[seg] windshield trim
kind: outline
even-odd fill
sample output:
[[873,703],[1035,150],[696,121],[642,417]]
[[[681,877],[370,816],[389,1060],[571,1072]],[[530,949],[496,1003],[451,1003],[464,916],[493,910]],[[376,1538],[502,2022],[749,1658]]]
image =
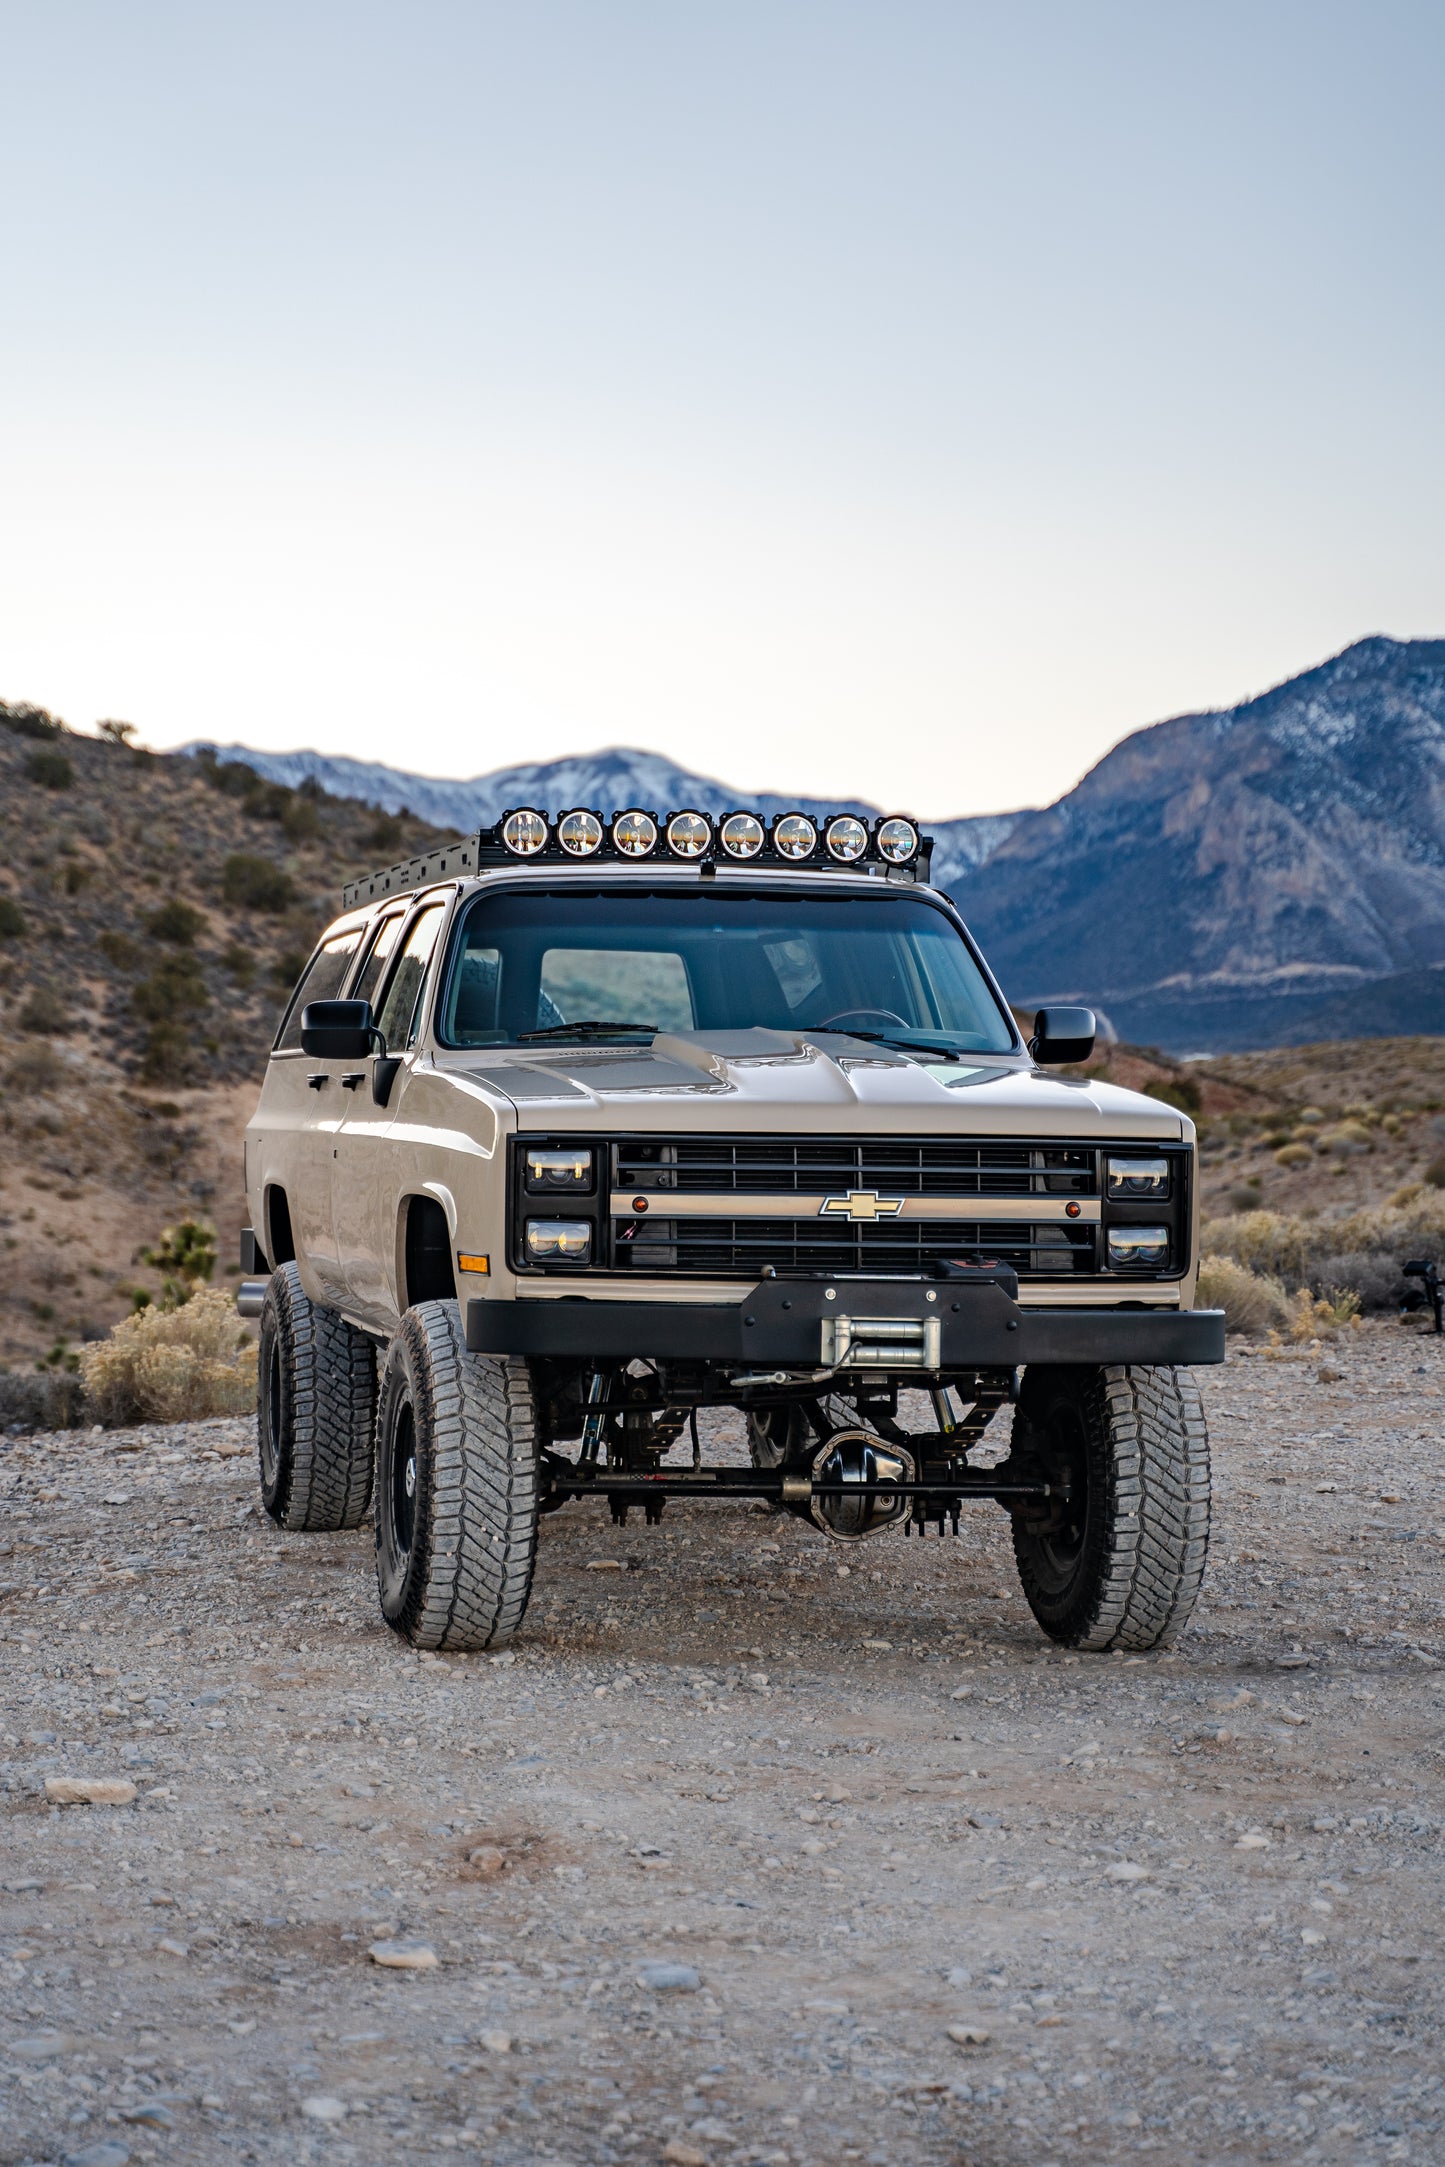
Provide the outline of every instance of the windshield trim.
[[[444,1036],[441,1023],[449,1005],[452,980],[460,961],[465,926],[476,902],[503,887],[539,896],[553,895],[575,902],[589,893],[638,895],[705,892],[695,874],[668,879],[666,868],[626,876],[598,878],[593,868],[558,868],[564,877],[558,882],[551,868],[543,879],[533,874],[480,881],[460,894],[446,933],[446,954],[434,981],[430,1038],[438,1049],[450,1052],[497,1053],[515,1049],[537,1054],[544,1048],[514,1038],[483,1048]],[[995,1060],[1025,1053],[1024,1041],[1006,997],[958,911],[943,894],[920,883],[905,884],[845,877],[809,876],[803,895],[860,900],[860,891],[875,899],[927,905],[945,919],[959,936],[999,1012],[1010,1038],[1009,1050],[992,1055]],[[800,895],[801,884],[795,874],[762,872],[748,877],[738,868],[726,884],[729,895],[757,894],[775,902],[780,892]],[[561,1051],[567,1041],[553,1040],[544,1050]]]

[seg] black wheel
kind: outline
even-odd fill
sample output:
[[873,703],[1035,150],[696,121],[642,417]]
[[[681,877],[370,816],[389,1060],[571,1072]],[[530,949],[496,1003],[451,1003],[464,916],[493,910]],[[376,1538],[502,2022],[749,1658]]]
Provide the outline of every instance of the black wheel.
[[[746,1417],[747,1436],[752,1464],[761,1471],[772,1471],[803,1457],[811,1444],[815,1448],[822,1440],[810,1421],[804,1404],[796,1401],[764,1409],[748,1410]],[[842,1394],[832,1393],[817,1402],[827,1429],[873,1427]]]
[[391,1628],[418,1647],[470,1649],[503,1646],[518,1629],[529,1601],[539,1516],[537,1424],[531,1384],[525,1362],[472,1355],[465,1347],[457,1302],[436,1299],[408,1309],[384,1364],[377,1418],[376,1558],[381,1610]]
[[1011,1463],[1067,1488],[1066,1500],[1052,1501],[1046,1518],[1013,1517],[1013,1545],[1025,1596],[1043,1631],[1061,1644],[1091,1650],[1152,1648],[1177,1636],[1192,1612],[1206,1561],[1210,1514],[1208,1430],[1192,1372],[1168,1367],[1103,1368],[1030,1368],[1023,1378]]
[[334,1531],[359,1527],[371,1503],[377,1368],[372,1342],[333,1311],[315,1305],[305,1296],[295,1262],[280,1266],[270,1277],[260,1320],[258,1360],[258,1444],[262,1498],[267,1515],[287,1530]]

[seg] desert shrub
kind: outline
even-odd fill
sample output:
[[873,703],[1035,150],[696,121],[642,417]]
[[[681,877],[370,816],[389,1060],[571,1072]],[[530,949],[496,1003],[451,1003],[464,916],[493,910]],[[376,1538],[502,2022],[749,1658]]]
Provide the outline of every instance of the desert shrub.
[[172,898],[146,919],[147,930],[154,938],[177,946],[190,946],[205,926],[206,921],[203,914],[179,898]]
[[74,771],[68,758],[61,752],[53,748],[42,748],[31,754],[25,762],[25,774],[30,781],[42,787],[56,791],[68,789],[74,781]]
[[68,1033],[74,1026],[74,1017],[60,996],[50,988],[35,988],[27,996],[16,1013],[14,1021],[20,1031],[38,1035]]
[[119,747],[127,747],[137,734],[137,725],[121,720],[105,719],[97,722],[95,726],[98,736]]
[[0,895],[0,938],[10,939],[23,937],[27,929],[25,918],[18,904],[9,896]]
[[240,943],[227,944],[220,954],[220,962],[238,984],[245,985],[250,983],[255,974],[255,959],[252,950]]
[[164,1230],[156,1247],[141,1250],[142,1260],[163,1274],[164,1300],[169,1307],[182,1306],[213,1274],[217,1256],[216,1230],[203,1222],[187,1219]]
[[1317,1294],[1328,1294],[1331,1290],[1348,1289],[1357,1295],[1361,1309],[1376,1312],[1397,1308],[1407,1290],[1400,1269],[1401,1258],[1392,1253],[1354,1249],[1328,1253],[1313,1262],[1310,1275],[1310,1286]]
[[255,1350],[240,1326],[231,1296],[220,1289],[202,1288],[176,1310],[148,1307],[117,1324],[108,1340],[86,1348],[80,1356],[86,1388],[96,1417],[113,1426],[137,1421],[173,1422],[246,1412],[255,1402]]
[[295,842],[315,838],[321,831],[321,822],[315,801],[309,794],[296,793],[281,813],[281,821],[285,834]]
[[1356,1155],[1373,1149],[1373,1139],[1370,1129],[1360,1120],[1347,1120],[1319,1133],[1318,1146],[1320,1150],[1342,1158]]
[[1360,1299],[1352,1289],[1333,1289],[1327,1295],[1316,1296],[1307,1288],[1300,1288],[1291,1300],[1287,1336],[1297,1344],[1335,1336],[1339,1331],[1356,1323],[1360,1313]]
[[0,701],[0,722],[18,734],[35,739],[54,739],[61,734],[65,724],[44,709],[27,702],[11,704]]
[[1256,1272],[1278,1278],[1291,1294],[1302,1289],[1319,1298],[1334,1289],[1356,1297],[1359,1304],[1373,1308],[1392,1307],[1400,1294],[1399,1265],[1409,1252],[1428,1255],[1445,1253],[1445,1200],[1435,1191],[1423,1188],[1402,1204],[1369,1207],[1327,1218],[1259,1211],[1207,1222],[1201,1243],[1206,1253],[1230,1258]]
[[1425,1167],[1423,1177],[1425,1182],[1435,1189],[1445,1189],[1445,1157],[1435,1157]]
[[1190,1077],[1173,1078],[1153,1078],[1142,1086],[1143,1093],[1186,1113],[1193,1117],[1198,1116],[1202,1107],[1201,1089],[1197,1080]]
[[1254,1336],[1285,1327],[1291,1312],[1286,1292],[1277,1279],[1258,1274],[1227,1256],[1207,1255],[1200,1264],[1197,1299],[1201,1307],[1224,1309],[1227,1331]]
[[288,874],[269,860],[249,853],[231,853],[225,860],[222,869],[222,888],[225,901],[232,906],[277,914],[289,908],[295,898],[294,884]]
[[1261,1201],[1259,1192],[1260,1186],[1257,1180],[1232,1188],[1228,1193],[1228,1201],[1233,1210],[1240,1212],[1246,1212],[1257,1208]]
[[6,1072],[5,1080],[8,1086],[26,1093],[38,1093],[51,1090],[63,1080],[65,1073],[64,1064],[49,1045],[42,1044],[23,1048],[11,1061]]
[[1299,1111],[1297,1118],[1300,1123],[1306,1126],[1318,1126],[1323,1124],[1326,1118],[1324,1111],[1316,1106],[1307,1106]]
[[1274,1154],[1276,1163],[1282,1167],[1288,1169],[1309,1163],[1315,1155],[1309,1145],[1298,1141],[1284,1143]]
[[381,853],[397,852],[401,848],[404,832],[402,822],[397,816],[383,813],[378,815],[373,825],[362,837],[362,847]]
[[109,962],[118,969],[132,971],[139,967],[143,959],[142,951],[136,942],[127,934],[117,929],[106,929],[100,933],[97,939],[97,947]]
[[197,959],[187,952],[164,957],[150,975],[136,984],[131,993],[131,1005],[139,1020],[152,1023],[179,1021],[207,1007],[210,998]]
[[77,1427],[87,1417],[84,1388],[80,1378],[71,1372],[38,1371],[30,1374],[0,1372],[0,1430],[13,1428],[42,1431]]
[[155,1022],[147,1032],[138,1070],[143,1080],[150,1083],[184,1082],[193,1057],[192,1035],[183,1023],[167,1019]]

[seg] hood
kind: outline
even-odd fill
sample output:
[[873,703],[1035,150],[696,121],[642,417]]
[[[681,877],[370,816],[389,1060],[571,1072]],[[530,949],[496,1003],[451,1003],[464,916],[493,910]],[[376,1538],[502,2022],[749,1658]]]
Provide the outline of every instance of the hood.
[[1012,1057],[968,1056],[952,1061],[880,1047],[839,1034],[757,1030],[659,1034],[649,1045],[521,1049],[439,1057],[439,1067],[515,1105],[523,1125],[563,1129],[727,1130],[979,1134],[1179,1140],[1193,1135],[1188,1118],[1161,1102],[1101,1081],[1068,1079]]

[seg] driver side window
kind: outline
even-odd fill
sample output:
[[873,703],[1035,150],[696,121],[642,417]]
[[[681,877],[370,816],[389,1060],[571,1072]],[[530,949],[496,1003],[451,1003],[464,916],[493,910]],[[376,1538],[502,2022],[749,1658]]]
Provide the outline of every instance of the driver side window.
[[419,1029],[426,976],[441,926],[445,905],[439,902],[425,907],[412,923],[394,967],[384,995],[378,1023],[389,1053],[397,1053],[414,1046]]

